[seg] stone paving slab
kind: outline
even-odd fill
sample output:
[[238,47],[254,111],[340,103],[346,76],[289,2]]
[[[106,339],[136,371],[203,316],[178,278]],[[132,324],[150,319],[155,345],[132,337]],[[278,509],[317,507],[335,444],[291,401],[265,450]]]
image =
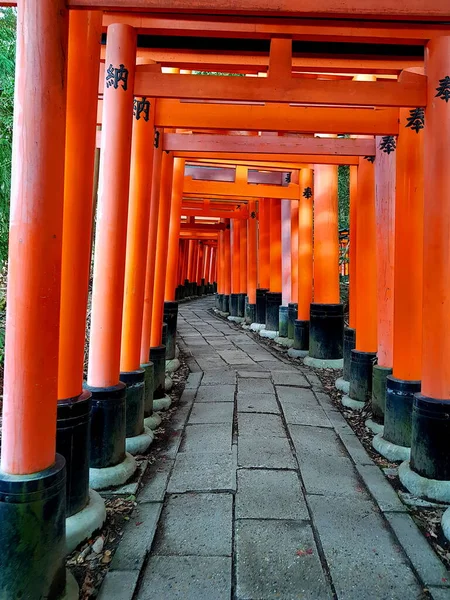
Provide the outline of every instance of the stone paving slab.
[[257,395],[250,393],[243,393],[237,392],[237,406],[238,412],[248,412],[267,413],[280,414],[280,410],[274,393],[272,394],[265,394]]
[[111,562],[110,571],[131,571],[140,570],[144,562],[145,558],[151,547],[158,523],[162,508],[162,503],[147,503],[143,504],[139,504],[137,509],[130,518],[125,529],[124,534]]
[[297,464],[293,456],[288,440],[284,438],[278,438],[274,437],[270,438],[269,444],[266,435],[262,436],[257,436],[239,437],[238,446],[238,465],[241,467],[251,467],[273,469],[293,469],[297,468]]
[[240,519],[276,519],[309,520],[307,507],[302,493],[298,474],[294,471],[261,470],[239,469],[237,475],[237,484],[238,488],[236,497],[235,518]]
[[232,423],[233,419],[234,407],[233,403],[221,402],[199,402],[201,403],[196,403],[192,409],[188,423],[191,424],[209,424]]
[[286,386],[301,387],[305,388],[310,387],[310,384],[304,375],[303,375],[297,371],[284,371],[272,370],[272,378],[275,385]]
[[204,424],[188,425],[185,430],[182,444],[180,450],[182,452],[196,451],[207,452],[222,452],[226,453],[231,451],[232,433],[232,423],[211,424],[209,425]]
[[312,409],[305,408],[302,405],[290,403],[282,403],[282,407],[286,422],[290,425],[304,425],[317,427],[332,428],[332,425],[324,411],[319,407]]
[[310,505],[315,525],[318,531],[337,595],[344,600],[359,600],[367,598],[397,600],[417,600],[422,589],[418,584],[402,550],[386,527],[380,514],[374,509],[373,502],[354,498],[315,496],[309,496],[308,501]]
[[208,385],[207,383],[203,383],[198,389],[196,397],[196,402],[234,402],[234,397],[236,388],[235,384],[214,384]]
[[236,373],[234,370],[222,369],[215,369],[204,373],[202,380],[202,387],[213,385],[221,385],[219,386],[228,385],[235,385],[236,381]]
[[138,569],[133,571],[108,571],[104,580],[99,594],[96,600],[132,600],[139,577],[140,572]]
[[256,395],[265,394],[274,394],[274,387],[272,383],[269,379],[261,379],[258,381],[256,381],[252,378],[248,378],[238,377],[238,392],[251,393]]
[[238,370],[238,377],[247,378],[269,378],[270,380],[271,375],[269,371],[264,371],[263,368],[258,365],[255,365],[250,368],[252,370]]
[[149,561],[147,570],[137,595],[137,600],[230,600],[231,590],[231,558],[225,557],[170,556],[152,556]]
[[320,409],[317,399],[311,389],[307,389],[289,386],[284,386],[276,385],[276,391],[281,404],[289,403],[300,407],[303,409],[307,408],[316,409]]
[[181,493],[189,491],[207,492],[216,491],[236,491],[236,457],[234,452],[221,453],[219,452],[188,452],[178,454],[167,490],[168,493]]
[[401,501],[393,488],[388,482],[378,466],[373,465],[356,465],[356,468],[361,478],[378,505],[379,509],[383,512],[407,512],[407,508]]
[[186,494],[170,496],[164,508],[158,528],[155,542],[154,555],[219,556],[231,556],[232,536],[232,509],[233,499],[232,494],[197,494],[190,493]]
[[263,414],[253,413],[255,414],[243,413],[238,413],[238,422],[239,436],[245,437],[248,436],[260,435],[266,437],[267,439],[271,437],[285,437],[285,431],[280,417],[276,415]]
[[306,426],[296,425],[290,425],[289,430],[299,459],[305,460],[310,456],[316,454],[324,458],[328,456],[335,456],[348,457],[345,449],[336,433],[332,430],[321,428],[311,428]]
[[174,465],[174,460],[158,457],[158,460],[148,468],[143,480],[144,485],[139,495],[139,500],[141,503],[152,502],[163,502],[165,497],[166,490],[170,475]]
[[236,525],[235,543],[236,553],[236,596],[238,600],[274,599],[279,600],[327,600],[333,598],[323,572],[311,528],[308,523],[299,521],[237,520]]

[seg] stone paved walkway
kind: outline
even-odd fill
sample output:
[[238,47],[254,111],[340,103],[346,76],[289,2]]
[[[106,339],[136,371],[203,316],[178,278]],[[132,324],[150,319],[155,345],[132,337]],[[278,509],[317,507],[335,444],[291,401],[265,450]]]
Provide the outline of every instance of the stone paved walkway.
[[180,306],[179,342],[190,355],[191,374],[173,425],[179,434],[167,450],[165,463],[155,465],[153,476],[139,497],[139,511],[124,535],[101,592],[100,600],[328,600],[413,600],[432,597],[436,600],[450,599],[450,577],[409,516],[407,510],[323,390],[314,373],[286,362],[253,337],[211,314],[211,297]]

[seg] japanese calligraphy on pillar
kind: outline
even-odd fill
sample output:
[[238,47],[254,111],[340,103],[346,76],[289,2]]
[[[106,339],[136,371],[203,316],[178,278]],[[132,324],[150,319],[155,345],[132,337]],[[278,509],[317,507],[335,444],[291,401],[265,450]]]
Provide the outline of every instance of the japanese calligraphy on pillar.
[[106,87],[108,88],[113,87],[114,89],[118,89],[120,83],[123,90],[126,91],[128,83],[128,71],[123,64],[120,64],[119,67],[114,67],[111,63],[106,72]]
[[448,103],[450,99],[450,76],[446,75],[443,79],[439,80],[439,84],[437,88],[436,89],[437,93],[435,97],[438,97]]
[[383,136],[379,147],[382,152],[389,154],[394,151],[395,151],[396,147],[396,143],[395,138],[394,136]]
[[303,192],[303,197],[304,197],[308,199],[312,197],[312,190],[309,186],[305,188]]
[[417,133],[424,128],[425,117],[425,113],[424,108],[416,108],[410,110],[410,115],[407,119],[406,128],[410,128]]
[[149,121],[150,106],[150,102],[144,97],[142,98],[134,98],[134,109],[133,113],[136,119],[136,120],[140,120],[142,116],[145,121]]

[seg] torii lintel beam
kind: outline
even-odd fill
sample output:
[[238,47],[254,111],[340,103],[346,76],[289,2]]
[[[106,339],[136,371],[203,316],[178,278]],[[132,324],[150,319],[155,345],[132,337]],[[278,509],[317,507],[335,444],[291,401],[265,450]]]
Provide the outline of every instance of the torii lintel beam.
[[236,183],[217,182],[193,180],[189,177],[184,177],[184,187],[183,191],[184,195],[197,195],[204,197],[234,196],[244,198],[259,198],[263,197],[296,200],[300,198],[300,187],[296,184],[290,184],[284,187],[280,186],[252,184],[238,182]]
[[311,164],[352,165],[359,165],[359,160],[358,156],[309,155],[288,155],[274,153],[257,155],[251,155],[235,152],[217,152],[213,153],[205,152],[176,152],[175,156],[189,160],[202,161],[210,163],[216,162],[226,164],[235,164],[239,163],[248,166],[257,166],[261,167],[278,165],[284,169],[293,169],[306,168]]
[[312,155],[353,156],[370,156],[375,155],[375,139],[366,139],[312,138],[273,136],[241,136],[237,135],[181,134],[168,133],[164,135],[163,144],[163,149],[167,151],[173,151],[176,156],[181,152],[208,152],[212,154],[219,152],[237,152],[255,155],[259,154],[278,153],[286,155],[300,155],[305,154]]

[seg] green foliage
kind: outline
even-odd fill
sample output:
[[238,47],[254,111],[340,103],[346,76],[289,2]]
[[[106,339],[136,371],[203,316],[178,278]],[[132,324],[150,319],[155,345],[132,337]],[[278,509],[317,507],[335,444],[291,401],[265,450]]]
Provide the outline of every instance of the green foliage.
[[350,200],[349,195],[350,179],[350,169],[348,165],[340,165],[338,168],[338,207],[339,229],[348,229],[349,225],[349,204]]
[[15,53],[16,25],[16,10],[11,8],[0,9],[0,141],[0,262],[7,261],[8,243],[10,188],[11,184],[11,165],[14,91]]

